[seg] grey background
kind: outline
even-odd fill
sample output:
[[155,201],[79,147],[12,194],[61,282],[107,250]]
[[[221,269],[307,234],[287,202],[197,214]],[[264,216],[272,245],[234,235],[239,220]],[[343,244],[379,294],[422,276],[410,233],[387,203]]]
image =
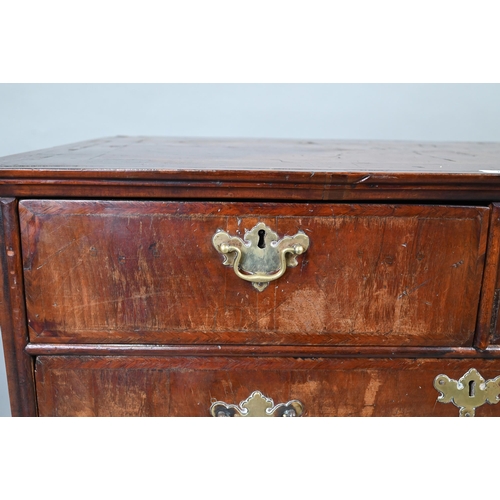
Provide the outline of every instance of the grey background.
[[[500,84],[0,84],[0,156],[106,136],[121,135],[162,135],[166,136],[310,138],[454,141],[500,141]],[[3,356],[0,351],[0,416],[10,416]]]

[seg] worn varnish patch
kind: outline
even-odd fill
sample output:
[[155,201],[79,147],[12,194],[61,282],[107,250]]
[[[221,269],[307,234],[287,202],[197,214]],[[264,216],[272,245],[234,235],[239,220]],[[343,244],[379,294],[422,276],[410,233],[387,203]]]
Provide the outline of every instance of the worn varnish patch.
[[[23,262],[30,336],[33,342],[93,342],[280,344],[470,346],[474,333],[486,244],[488,208],[404,205],[291,204],[25,200],[20,203]],[[222,265],[222,259],[210,242],[218,228],[239,236],[262,221],[282,236],[304,231],[311,241],[309,250],[298,258],[299,264],[261,293],[235,275],[232,269]]]

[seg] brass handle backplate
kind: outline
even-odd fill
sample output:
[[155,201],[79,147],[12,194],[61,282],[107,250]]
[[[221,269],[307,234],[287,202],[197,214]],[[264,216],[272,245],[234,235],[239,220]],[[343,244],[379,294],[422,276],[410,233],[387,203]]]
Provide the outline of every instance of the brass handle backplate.
[[295,257],[307,251],[309,244],[309,237],[300,230],[295,236],[286,236],[278,241],[278,235],[263,223],[258,223],[254,228],[246,232],[243,240],[238,237],[229,235],[227,232],[220,230],[216,232],[212,239],[215,249],[225,257],[223,265],[232,266],[236,275],[243,280],[251,282],[257,290],[262,291],[267,287],[270,282],[279,278],[285,273],[287,267],[295,267],[298,263]]
[[230,404],[220,401],[216,401],[211,405],[210,410],[211,415],[215,417],[300,417],[303,412],[303,406],[301,402],[297,400],[293,400],[286,403],[275,405],[273,400],[265,396],[259,391],[254,391],[249,397],[238,405]]
[[500,376],[487,381],[482,377],[476,369],[472,368],[458,380],[450,379],[447,375],[441,374],[434,379],[434,386],[437,391],[441,393],[438,397],[438,401],[442,403],[452,403],[460,409],[459,413],[460,417],[471,417],[475,416],[475,409],[486,403],[493,404],[497,404],[500,400]]

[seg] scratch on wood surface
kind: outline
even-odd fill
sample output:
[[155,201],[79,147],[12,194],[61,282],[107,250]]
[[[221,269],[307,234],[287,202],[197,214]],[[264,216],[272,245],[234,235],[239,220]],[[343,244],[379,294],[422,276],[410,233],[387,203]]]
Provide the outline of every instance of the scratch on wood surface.
[[[115,303],[120,302],[140,299],[141,300],[153,296],[165,295],[171,293],[169,289],[165,291],[155,291],[151,293],[141,293],[128,296],[124,296],[105,300],[101,301],[95,301],[75,306],[73,309],[78,309],[88,307],[92,307],[103,304]],[[166,305],[167,312],[173,306]]]
[[398,296],[398,299],[400,299],[404,297],[404,296],[408,296],[415,291],[429,282],[432,279],[429,279],[411,289],[410,290],[406,289]]
[[371,175],[366,175],[368,176],[365,176],[359,180],[355,181],[354,184],[359,184],[365,182],[371,178]]
[[44,231],[44,236],[46,237],[64,228],[73,226],[71,221],[67,222],[63,222],[59,224],[55,224],[55,225],[52,229],[48,228]]
[[[59,286],[53,290],[52,288],[52,292],[55,296],[62,289],[68,279],[70,279],[73,272],[76,269],[82,264],[83,260],[80,258],[75,265],[70,268],[70,269],[66,271],[64,277],[58,282]],[[43,286],[38,294],[32,296],[32,299],[35,303],[45,292]],[[59,280],[59,276],[53,276],[51,280],[44,284],[46,288],[53,283]],[[66,295],[67,298],[70,295]],[[80,294],[77,296],[80,297]]]
[[[84,259],[80,258],[75,265],[70,268],[70,269],[66,271],[65,275],[60,282],[60,286],[59,286],[55,289],[54,290],[54,294],[58,292],[62,288],[64,283],[71,275],[75,269],[76,269],[82,264],[83,260]],[[48,284],[52,284],[55,280],[51,280]]]
[[81,237],[77,239],[75,239],[65,245],[56,251],[49,255],[47,257],[41,265],[36,268],[37,271],[43,267],[55,257],[64,251],[78,241],[87,236],[85,235]]

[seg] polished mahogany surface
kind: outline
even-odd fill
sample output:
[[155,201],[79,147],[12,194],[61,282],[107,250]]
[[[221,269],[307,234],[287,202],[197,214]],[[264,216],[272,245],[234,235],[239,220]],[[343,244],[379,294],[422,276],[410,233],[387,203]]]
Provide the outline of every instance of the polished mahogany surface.
[[[489,214],[487,207],[424,206],[410,205],[277,204],[188,202],[23,200],[20,204],[24,275],[30,337],[33,342],[93,342],[278,344],[472,346],[483,273]],[[264,222],[283,235],[304,231],[312,243],[297,267],[259,293],[222,264],[222,258],[211,245],[211,237],[220,229],[241,237],[258,222]]]
[[477,200],[490,201],[500,190],[500,143],[427,143],[402,141],[260,140],[172,138],[152,137],[111,137],[0,158],[0,196],[31,196],[35,191],[44,196],[80,196],[170,198],[234,198],[280,200],[360,200],[366,199],[431,200]]
[[[113,137],[0,158],[0,317],[13,415],[102,415],[207,416],[215,399],[237,405],[256,390],[280,403],[299,398],[307,416],[458,416],[455,405],[438,403],[433,381],[439,373],[458,379],[474,367],[488,380],[500,376],[500,263],[500,143],[443,143],[291,140],[185,139],[151,137]],[[298,264],[261,292],[235,274],[211,242],[218,229],[240,237],[261,221],[282,237],[304,232],[310,240],[308,251],[297,257]],[[500,405],[486,404],[476,409],[476,416],[499,415]]]

